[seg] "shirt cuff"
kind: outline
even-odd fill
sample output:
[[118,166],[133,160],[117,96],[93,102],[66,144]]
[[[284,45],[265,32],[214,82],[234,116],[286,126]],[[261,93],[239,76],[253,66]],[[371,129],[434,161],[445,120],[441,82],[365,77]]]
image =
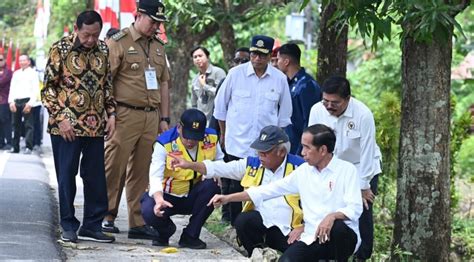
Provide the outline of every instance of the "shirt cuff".
[[214,112],[213,116],[218,120],[224,121],[225,119],[226,121],[226,112],[218,111],[214,111]]
[[205,165],[206,169],[206,176],[205,174],[206,179],[211,178],[213,178],[215,175],[215,169],[213,164],[211,163],[214,161],[208,160],[204,160],[201,162]]
[[250,187],[252,188],[248,188],[246,191],[248,194],[250,198],[256,207],[261,206],[261,205],[263,202],[263,200],[257,189],[257,187]]
[[360,179],[360,186],[361,190],[366,190],[370,188],[370,182],[371,178],[369,177],[365,177]]

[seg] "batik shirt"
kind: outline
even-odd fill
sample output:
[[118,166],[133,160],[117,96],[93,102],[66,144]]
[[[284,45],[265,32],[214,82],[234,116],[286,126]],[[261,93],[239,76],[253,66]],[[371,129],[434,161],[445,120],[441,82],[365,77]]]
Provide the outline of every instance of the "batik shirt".
[[58,124],[65,119],[69,120],[74,130],[76,136],[89,137],[97,137],[104,136],[106,114],[110,115],[115,113],[116,104],[112,92],[110,68],[108,60],[108,49],[104,41],[100,41],[93,48],[87,49],[81,45],[77,37],[75,33],[74,35],[64,37],[53,45],[49,52],[49,56],[45,71],[44,88],[41,93],[42,95],[42,101],[50,114],[48,124],[48,133],[55,135],[59,135],[59,129]]

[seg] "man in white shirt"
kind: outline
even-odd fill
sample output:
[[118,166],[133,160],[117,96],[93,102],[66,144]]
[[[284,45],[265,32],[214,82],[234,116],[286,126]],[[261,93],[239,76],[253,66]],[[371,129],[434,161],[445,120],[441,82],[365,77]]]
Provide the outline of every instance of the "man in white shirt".
[[251,200],[257,207],[262,205],[266,200],[288,194],[299,194],[303,211],[305,227],[300,240],[291,245],[283,254],[279,261],[317,261],[321,259],[335,259],[339,261],[345,261],[359,248],[360,240],[358,222],[359,217],[362,212],[362,201],[356,168],[350,163],[339,159],[332,154],[336,141],[335,131],[324,125],[318,124],[306,128],[303,132],[301,142],[303,146],[302,155],[306,162],[294,171],[291,175],[267,185],[252,187],[243,192],[227,195],[215,195],[208,204],[216,207],[231,201],[246,201]]
[[[276,126],[267,126],[261,130],[259,137],[251,144],[251,148],[258,152],[258,157],[249,157],[240,160],[228,162],[204,160],[203,162],[193,162],[187,161],[182,158],[176,158],[175,167],[187,169],[191,169],[204,175],[208,178],[223,177],[241,181],[241,185],[245,188],[261,185],[265,185],[280,180],[289,175],[299,166],[305,162],[300,156],[289,154],[290,146],[289,138],[283,129]],[[254,248],[266,246],[284,252],[293,242],[299,238],[304,228],[302,224],[303,214],[299,204],[299,195],[287,195],[265,201],[259,206],[255,206],[250,202],[246,202],[242,213],[237,216],[234,224],[238,238],[250,257]]]
[[[215,100],[214,117],[218,120],[220,129],[220,141],[227,154],[227,160],[232,161],[251,156],[256,156],[256,152],[249,145],[257,138],[263,127],[270,125],[278,126],[283,128],[291,124],[292,104],[287,78],[281,71],[269,64],[274,43],[274,39],[267,36],[257,35],[252,38],[250,49],[250,61],[232,68],[221,86]],[[233,206],[231,218],[232,225],[239,211]],[[236,189],[235,192],[242,190]]]
[[32,106],[36,104],[39,91],[39,79],[36,70],[30,67],[30,59],[26,54],[19,57],[20,69],[14,72],[12,77],[9,96],[8,100],[10,109],[12,113],[13,121],[14,137],[12,142],[13,146],[11,153],[19,153],[20,145],[19,147],[21,133],[22,117],[24,120],[26,149],[24,154],[31,154],[33,147],[33,130],[34,120],[31,113]]
[[178,156],[193,162],[207,160],[222,160],[224,155],[218,143],[218,137],[216,131],[206,127],[207,121],[205,114],[197,109],[188,109],[181,115],[180,122],[177,126],[164,132],[157,137],[152,157],[149,174],[150,188],[143,196],[141,200],[141,212],[145,223],[158,231],[159,236],[153,240],[152,245],[159,246],[168,246],[170,237],[175,233],[176,227],[170,217],[177,214],[191,215],[188,225],[184,228],[179,241],[179,246],[194,249],[206,249],[206,243],[199,239],[201,229],[206,220],[213,211],[213,207],[205,206],[211,197],[221,191],[216,182],[208,179],[202,181],[202,174],[189,169],[174,168],[172,164],[173,158]]
[[337,141],[334,153],[337,157],[352,163],[357,167],[364,206],[365,207],[359,221],[362,241],[361,247],[357,253],[357,259],[363,260],[371,258],[373,246],[373,223],[372,206],[377,190],[377,186],[378,176],[381,172],[381,153],[379,148],[376,143],[375,132],[375,124],[373,115],[369,108],[361,102],[351,96],[350,83],[345,77],[334,76],[325,81],[322,88],[323,96],[323,100],[313,106],[310,113],[309,125],[318,123],[326,125],[334,129],[337,137]]

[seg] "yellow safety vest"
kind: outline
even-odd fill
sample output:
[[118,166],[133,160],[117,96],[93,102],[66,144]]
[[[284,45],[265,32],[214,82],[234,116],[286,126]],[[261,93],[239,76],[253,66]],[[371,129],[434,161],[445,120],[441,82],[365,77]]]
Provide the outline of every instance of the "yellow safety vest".
[[[265,168],[260,164],[260,160],[256,157],[247,157],[247,163],[246,172],[244,176],[241,181],[242,187],[247,188],[261,185],[263,179]],[[293,211],[291,222],[291,229],[296,228],[302,226],[303,214],[299,201],[300,199],[299,194],[293,194],[284,196],[286,202]],[[292,173],[291,172],[305,161],[301,158],[294,155],[288,154],[284,174],[284,178]],[[243,208],[242,212],[253,210],[254,206],[252,201],[246,201]]]
[[[157,142],[162,144],[168,154],[170,154],[181,157],[187,161],[196,162],[201,162],[204,160],[215,160],[218,140],[218,137],[215,130],[206,127],[206,131],[204,140],[199,142],[197,146],[196,160],[193,160],[180,138],[176,127],[163,133],[157,138]],[[164,193],[171,193],[175,195],[183,195],[189,193],[195,184],[201,181],[202,174],[189,169],[180,169],[180,168],[173,170],[171,166],[172,157],[166,155],[166,164],[164,172],[164,178],[162,184]]]

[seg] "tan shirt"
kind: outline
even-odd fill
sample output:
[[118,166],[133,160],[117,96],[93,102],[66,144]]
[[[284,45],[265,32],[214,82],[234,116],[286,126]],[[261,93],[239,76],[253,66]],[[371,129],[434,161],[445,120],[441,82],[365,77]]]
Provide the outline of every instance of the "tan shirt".
[[110,58],[110,62],[113,81],[113,91],[116,101],[139,107],[153,107],[158,108],[160,101],[160,90],[147,90],[145,78],[145,70],[149,65],[155,69],[158,83],[160,84],[169,80],[169,75],[166,63],[164,46],[157,38],[153,37],[149,40],[138,33],[132,24],[129,28],[126,28],[112,37],[113,41],[109,41]]

